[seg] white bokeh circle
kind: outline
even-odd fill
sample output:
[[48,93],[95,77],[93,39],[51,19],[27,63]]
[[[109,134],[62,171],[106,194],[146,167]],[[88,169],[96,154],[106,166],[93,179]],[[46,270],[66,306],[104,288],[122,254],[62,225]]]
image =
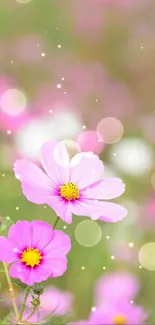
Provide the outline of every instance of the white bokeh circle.
[[25,95],[21,90],[15,89],[7,89],[0,97],[0,106],[2,111],[11,116],[16,116],[21,114],[26,108],[27,100]]
[[138,259],[142,267],[150,271],[155,271],[155,242],[151,242],[142,246],[140,250],[139,251],[138,255]]

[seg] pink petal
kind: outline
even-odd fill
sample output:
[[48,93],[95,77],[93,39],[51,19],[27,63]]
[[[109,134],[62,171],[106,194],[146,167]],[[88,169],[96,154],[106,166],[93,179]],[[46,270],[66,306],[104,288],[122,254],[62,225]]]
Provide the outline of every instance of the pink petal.
[[25,221],[21,221],[19,220],[16,224],[12,225],[9,230],[8,235],[9,240],[16,242],[17,245],[20,251],[23,251],[23,249],[32,247],[32,239],[33,234],[32,229],[31,222]]
[[54,184],[52,185],[60,185],[68,182],[69,180],[69,156],[65,147],[63,144],[56,141],[49,141],[42,146],[40,152],[40,157],[41,163],[44,169]]
[[122,206],[115,203],[108,202],[89,199],[82,199],[84,200],[79,200],[75,202],[76,203],[72,205],[72,211],[75,215],[84,216],[89,216],[91,219],[96,220],[98,219],[109,222],[116,222],[123,219],[127,214],[127,210]]
[[11,263],[17,260],[16,254],[14,252],[14,245],[13,247],[11,243],[10,243],[8,239],[2,236],[0,236],[0,261],[7,263]]
[[38,166],[31,162],[26,160],[17,160],[15,164],[14,165],[14,170],[16,177],[17,178],[21,181],[22,187],[23,192],[27,199],[33,203],[42,204],[46,203],[46,197],[50,195],[52,192],[52,183],[48,177]]
[[31,247],[36,248],[37,248],[40,250],[44,249],[51,241],[54,236],[54,232],[52,226],[45,222],[41,221],[35,221],[31,222],[32,231],[33,233],[33,237]]
[[71,174],[70,178],[72,183],[77,184],[77,185],[80,189],[90,185],[91,184],[98,180],[102,173],[103,173],[104,167],[102,162],[96,154],[95,156],[92,152],[88,152],[86,153],[79,153],[74,156],[71,161]]
[[71,203],[68,201],[66,201],[59,196],[54,196],[47,198],[47,202],[46,202],[55,212],[57,216],[58,216],[64,221],[69,224],[71,224],[72,220],[72,218]]
[[121,179],[112,177],[102,180],[101,180],[93,184],[86,188],[81,190],[80,192],[82,195],[82,196],[93,199],[112,199],[120,196],[125,190],[125,185],[122,181]]
[[65,234],[61,231],[57,230],[54,231],[54,236],[52,241],[47,245],[43,251],[47,259],[63,257],[64,256],[70,251],[71,247],[71,242],[69,236]]
[[31,268],[27,267],[22,263],[21,262],[17,262],[17,263],[12,264],[9,271],[10,276],[14,278],[19,278],[21,281],[22,282],[29,286],[31,286],[35,283],[39,283],[43,281],[47,280],[48,277],[50,277],[51,271],[50,265],[49,263],[44,265],[45,264],[40,264],[39,266],[35,268]]
[[48,259],[44,262],[48,264],[51,271],[51,275],[49,276],[54,277],[58,277],[63,275],[67,269],[67,259],[65,256],[63,257],[58,258],[56,256],[54,260],[53,257],[50,261],[50,259]]

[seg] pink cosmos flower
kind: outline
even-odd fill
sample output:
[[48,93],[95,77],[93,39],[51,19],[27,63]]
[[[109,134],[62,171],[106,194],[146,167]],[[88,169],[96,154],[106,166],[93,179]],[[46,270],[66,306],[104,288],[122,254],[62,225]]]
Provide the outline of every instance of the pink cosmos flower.
[[59,143],[56,141],[51,141],[46,143],[41,147],[40,154],[40,161],[43,169],[40,168],[32,162],[25,160],[17,160],[14,166],[15,175],[21,182],[24,195],[26,196],[28,200],[37,204],[47,204],[54,209],[57,215],[67,223],[72,223],[72,213],[81,216],[87,216],[94,220],[99,219],[109,222],[115,222],[124,218],[127,214],[127,210],[123,207],[115,203],[103,201],[106,200],[116,198],[124,192],[125,186],[121,179],[117,178],[108,178],[101,180],[98,179],[103,172],[104,167],[102,162],[99,157],[90,152],[76,154],[70,161],[68,153],[63,143]]
[[139,290],[139,284],[138,279],[131,274],[126,272],[120,271],[117,272],[109,273],[103,277],[102,277],[97,281],[95,289],[95,300],[97,304],[97,306],[99,306],[103,304],[105,299],[110,301],[113,300],[117,301],[125,298],[129,300],[135,298]]
[[35,283],[38,283],[44,281],[49,277],[57,277],[62,275],[66,271],[67,265],[67,260],[66,255],[69,251],[71,247],[70,238],[65,234],[62,231],[54,230],[48,223],[40,221],[34,221],[30,222],[26,221],[19,221],[10,227],[8,234],[8,239],[0,235],[0,260],[6,263],[12,263],[9,271],[10,277],[18,278],[24,283],[31,286]]
[[108,324],[113,325],[111,324],[118,325],[125,325],[130,324],[128,325],[143,324],[147,317],[147,314],[146,314],[141,306],[136,306],[126,301],[110,302],[110,301],[104,305],[105,306],[100,309],[98,309],[90,315],[89,323],[95,325],[95,324],[99,325]]

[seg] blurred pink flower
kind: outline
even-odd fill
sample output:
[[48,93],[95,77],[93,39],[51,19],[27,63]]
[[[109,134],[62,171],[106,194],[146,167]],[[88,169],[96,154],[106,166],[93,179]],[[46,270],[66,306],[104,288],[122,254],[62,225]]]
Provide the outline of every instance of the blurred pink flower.
[[70,160],[69,155],[64,144],[56,141],[49,141],[42,146],[40,150],[40,160],[44,171],[28,160],[17,160],[14,166],[14,171],[16,176],[21,182],[24,195],[32,202],[39,204],[47,204],[54,209],[57,215],[63,220],[68,223],[72,223],[72,213],[81,216],[88,216],[94,220],[98,219],[109,222],[116,222],[124,218],[127,214],[127,210],[123,207],[115,203],[103,201],[115,198],[121,195],[125,190],[125,185],[120,178],[107,178],[102,180],[98,180],[103,171],[104,167],[102,161],[98,159],[100,158],[91,152],[85,153],[78,153]]
[[11,277],[20,279],[24,283],[31,286],[35,283],[39,283],[45,280],[50,277],[57,277],[62,275],[66,271],[67,267],[67,260],[66,255],[69,251],[71,247],[70,238],[65,234],[61,231],[53,230],[52,226],[45,222],[41,221],[34,221],[30,222],[26,221],[19,221],[10,227],[8,234],[8,239],[0,235],[0,260],[6,263],[13,263],[10,267],[9,273]]
[[110,324],[119,325],[127,325],[143,324],[147,317],[147,314],[146,314],[141,306],[136,306],[126,301],[122,301],[118,300],[120,301],[109,301],[101,308],[96,308],[96,311],[91,313],[89,320],[90,324],[99,325],[107,324],[112,325]]
[[40,55],[45,52],[45,45],[40,35],[35,35],[29,34],[31,35],[23,35],[17,39],[13,40],[12,45],[12,49],[13,57],[17,58],[17,59],[29,64],[37,64],[44,61],[43,60],[42,56]]
[[131,274],[126,272],[120,271],[116,271],[118,272],[109,273],[103,277],[102,277],[98,280],[97,281],[95,289],[95,301],[97,305],[98,306],[103,305],[105,300],[116,301],[124,299],[128,299],[129,300],[135,298],[139,290],[139,283],[137,278]]
[[[13,116],[10,115],[4,112],[0,106],[0,130],[5,131],[7,134],[7,130],[14,131],[14,132],[18,130],[29,118],[29,116],[28,112],[25,111],[19,115]],[[13,80],[6,76],[2,76],[1,74],[0,79],[0,99],[1,101],[1,97],[5,92],[6,91],[13,88],[16,88],[15,82]]]

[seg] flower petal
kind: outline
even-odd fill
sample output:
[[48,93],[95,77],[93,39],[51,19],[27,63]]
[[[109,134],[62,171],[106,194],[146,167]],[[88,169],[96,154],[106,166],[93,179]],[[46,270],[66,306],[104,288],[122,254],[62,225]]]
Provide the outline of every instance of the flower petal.
[[75,155],[72,159],[70,164],[71,168],[70,174],[71,183],[72,181],[75,185],[76,183],[80,189],[90,185],[91,184],[98,180],[102,173],[103,173],[104,167],[102,162],[97,155],[95,155],[91,152],[87,152],[85,153],[79,153]]
[[82,196],[93,199],[112,199],[120,196],[125,190],[125,185],[122,181],[122,180],[118,178],[111,177],[103,180],[100,180],[86,188],[81,190],[80,192],[82,195]]
[[44,265],[45,264],[41,264],[35,268],[31,268],[27,267],[22,263],[21,262],[17,262],[17,263],[12,264],[9,271],[10,276],[14,278],[18,278],[24,283],[29,286],[35,285],[33,284],[35,283],[39,283],[43,281],[47,280],[48,277],[50,277],[51,271],[50,265],[49,263]]
[[14,248],[10,242],[6,237],[0,236],[0,261],[7,263],[11,263],[17,260],[16,254],[14,252]]
[[14,165],[14,171],[16,176],[21,182],[23,192],[27,199],[33,203],[42,204],[46,203],[46,197],[50,195],[52,190],[52,183],[50,179],[48,177],[38,166],[31,162],[26,160],[17,160],[15,164]]
[[52,241],[47,245],[43,251],[45,255],[46,259],[57,258],[65,256],[70,250],[71,248],[71,242],[69,236],[65,234],[61,231],[57,230],[54,231],[54,236]]
[[123,219],[127,214],[127,210],[122,206],[115,203],[110,202],[88,199],[84,199],[76,201],[72,206],[72,211],[75,215],[84,216],[89,216],[91,219],[96,220],[98,219],[109,222],[116,222]]
[[16,224],[12,225],[9,230],[8,235],[9,240],[10,240],[15,242],[17,246],[17,250],[19,248],[22,252],[23,250],[23,249],[32,247],[32,239],[33,233],[32,229],[31,222],[25,221],[21,221],[19,220]]
[[64,257],[57,258],[57,256],[55,259],[51,258],[53,259],[48,259],[44,262],[48,264],[46,265],[49,265],[49,268],[51,271],[50,277],[58,277],[63,275],[67,269],[67,259],[64,255]]
[[69,156],[67,151],[65,147],[62,143],[55,141],[50,141],[45,143],[44,144],[40,150],[40,160],[43,167],[46,172],[55,185],[60,185],[68,182],[69,180]]
[[58,196],[54,196],[47,198],[47,199],[46,203],[54,210],[57,215],[58,216],[64,221],[69,224],[71,224],[72,220],[72,218],[71,203],[68,201],[66,201],[62,198]]
[[33,236],[32,242],[32,246],[30,247],[37,248],[40,250],[44,249],[52,240],[53,236],[54,238],[54,233],[53,229],[51,225],[45,222],[41,221],[32,221],[31,224]]

